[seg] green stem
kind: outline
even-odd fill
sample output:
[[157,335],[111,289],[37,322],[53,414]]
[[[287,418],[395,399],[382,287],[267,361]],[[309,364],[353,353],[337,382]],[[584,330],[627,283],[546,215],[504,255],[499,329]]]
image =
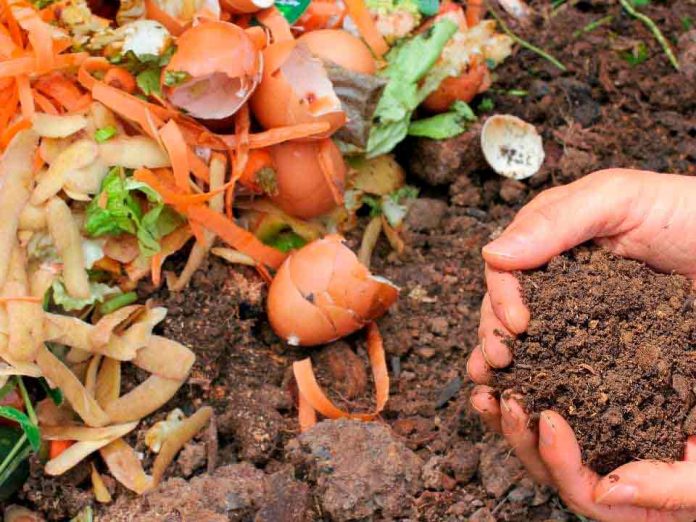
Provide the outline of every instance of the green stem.
[[18,385],[19,385],[20,392],[24,401],[27,412],[30,419],[34,424],[38,424],[38,419],[33,406],[29,397],[25,386],[21,377],[17,376]]
[[577,38],[579,36],[584,33],[588,33],[603,25],[607,24],[613,20],[613,15],[608,15],[592,22],[591,22],[581,29],[578,30],[573,33],[573,37]]
[[640,21],[647,26],[661,46],[664,52],[672,65],[676,70],[680,70],[679,63],[668,42],[659,28],[651,18],[644,14],[636,10],[629,0],[619,0],[620,3],[625,10],[632,16]]
[[568,69],[557,59],[548,53],[523,39],[515,34],[495,11],[489,7],[488,10],[504,32],[517,43],[521,46],[531,51],[545,59],[564,72]]
[[19,452],[23,444],[27,441],[27,437],[25,433],[24,432],[20,438],[17,441],[11,451],[7,454],[5,458],[0,465],[0,476],[2,476],[5,471],[10,465],[12,461]]

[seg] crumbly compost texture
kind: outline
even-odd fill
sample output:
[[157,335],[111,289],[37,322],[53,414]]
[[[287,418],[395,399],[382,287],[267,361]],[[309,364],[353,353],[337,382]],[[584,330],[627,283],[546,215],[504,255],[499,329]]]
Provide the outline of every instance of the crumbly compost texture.
[[696,338],[691,283],[682,276],[661,274],[638,262],[620,258],[606,251],[583,246],[555,258],[544,269],[520,274],[522,292],[532,316],[527,333],[509,343],[513,351],[513,365],[497,374],[497,386],[501,391],[510,389],[523,395],[526,408],[536,416],[543,410],[552,409],[563,415],[574,429],[586,464],[600,473],[607,473],[625,463],[639,459],[677,460],[681,458],[686,435],[696,433],[696,409],[692,412],[696,379]]

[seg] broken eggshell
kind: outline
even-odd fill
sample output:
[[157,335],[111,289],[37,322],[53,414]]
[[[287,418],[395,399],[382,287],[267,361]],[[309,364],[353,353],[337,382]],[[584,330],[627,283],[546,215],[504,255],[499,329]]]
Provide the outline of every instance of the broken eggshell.
[[324,121],[330,124],[329,130],[322,137],[327,137],[344,124],[346,120],[345,112],[321,61],[313,56],[307,47],[293,40],[280,42],[269,46],[263,51],[264,65],[263,78],[250,101],[254,116],[265,129]]
[[343,202],[343,193],[346,174],[346,167],[341,153],[332,140],[328,138],[320,141],[302,142],[292,141],[273,146],[269,149],[275,169],[277,191],[269,197],[277,206],[290,215],[305,219],[310,219],[328,212]]
[[305,33],[298,40],[300,44],[305,44],[313,55],[320,59],[335,63],[347,70],[368,75],[375,74],[377,67],[376,61],[369,48],[362,40],[344,30],[338,29],[324,29]]
[[351,334],[385,313],[398,297],[398,288],[387,280],[373,275],[358,259],[356,255],[345,245],[342,236],[330,235],[317,240],[290,254],[278,271],[269,288],[268,301],[268,317],[274,331],[290,345],[311,346],[326,343]]
[[537,172],[541,166],[545,157],[542,141],[534,126],[517,117],[510,115],[494,115],[486,120],[481,131],[481,146],[485,159],[494,171],[503,176],[518,180],[529,178]]
[[[161,78],[162,90],[171,103],[196,118],[204,120],[222,120],[231,116],[245,103],[260,81],[262,69],[262,57],[254,43],[244,30],[236,25],[227,22],[207,21],[187,30],[177,39],[177,50],[164,70]],[[186,79],[174,85],[167,79],[177,74]]]

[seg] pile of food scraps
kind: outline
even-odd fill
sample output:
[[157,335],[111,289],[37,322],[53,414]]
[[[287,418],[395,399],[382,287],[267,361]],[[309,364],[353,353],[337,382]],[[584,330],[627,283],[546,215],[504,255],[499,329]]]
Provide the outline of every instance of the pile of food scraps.
[[[146,444],[155,457],[148,474],[127,438],[144,418],[165,406],[186,380],[196,356],[189,348],[155,333],[168,312],[153,300],[139,299],[136,289],[144,281],[181,292],[210,253],[234,264],[253,266],[270,285],[267,313],[274,330],[290,345],[316,345],[340,338],[365,327],[376,392],[375,411],[358,413],[338,409],[319,387],[309,359],[295,363],[300,427],[306,429],[316,423],[317,412],[329,418],[373,419],[388,400],[389,383],[381,337],[374,321],[397,299],[398,288],[368,271],[371,254],[382,232],[396,252],[405,248],[400,233],[407,210],[417,194],[390,152],[409,135],[442,139],[462,134],[477,117],[466,103],[492,85],[494,68],[511,54],[513,41],[483,17],[482,5],[411,1],[381,2],[313,0],[302,8],[263,0],[90,2],[82,0],[3,0],[0,6],[0,338],[2,416],[10,421],[0,447],[0,497],[8,498],[27,475],[26,459],[36,453],[48,475],[60,475],[88,459],[94,495],[99,503],[112,500],[103,475],[107,472],[128,490],[141,494],[156,487],[178,451],[208,423],[213,410],[204,405],[187,417],[176,410],[147,431]],[[345,245],[342,237],[367,212],[371,216],[357,256]],[[123,394],[121,376],[130,364],[150,376]],[[189,253],[181,273],[163,272],[164,260],[180,251]]]

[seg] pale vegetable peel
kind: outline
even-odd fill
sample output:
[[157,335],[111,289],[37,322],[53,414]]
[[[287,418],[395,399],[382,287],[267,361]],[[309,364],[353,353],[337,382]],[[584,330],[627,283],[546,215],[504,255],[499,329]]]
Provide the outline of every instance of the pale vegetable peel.
[[111,435],[112,436],[94,441],[83,441],[75,443],[64,451],[57,457],[48,461],[44,468],[45,472],[49,475],[61,475],[76,465],[85,458],[96,451],[106,446],[114,440],[118,439],[135,429],[138,423],[132,422],[130,423],[113,427]]
[[169,435],[165,440],[153,464],[152,475],[155,484],[159,484],[167,468],[174,458],[178,451],[200,431],[202,430],[211,418],[213,411],[211,407],[205,406],[198,410],[192,415],[181,422]]

